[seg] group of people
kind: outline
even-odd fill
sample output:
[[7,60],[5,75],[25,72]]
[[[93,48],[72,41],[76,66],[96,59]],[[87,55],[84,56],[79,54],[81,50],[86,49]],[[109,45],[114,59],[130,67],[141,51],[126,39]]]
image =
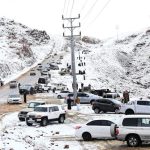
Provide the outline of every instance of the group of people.
[[68,110],[71,110],[72,103],[75,103],[78,111],[80,110],[80,100],[78,96],[77,96],[75,100],[76,101],[72,101],[71,97],[70,96],[67,100],[67,104]]

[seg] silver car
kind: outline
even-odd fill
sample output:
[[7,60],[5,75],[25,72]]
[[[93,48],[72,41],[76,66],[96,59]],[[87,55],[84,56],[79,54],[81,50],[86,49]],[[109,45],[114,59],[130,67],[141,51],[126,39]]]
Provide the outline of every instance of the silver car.
[[[88,103],[92,104],[96,99],[103,98],[101,97],[100,96],[89,93],[83,92],[78,92],[77,95],[80,100],[80,103],[87,103],[90,104]],[[73,93],[72,93],[68,94],[68,96],[66,98],[65,104],[67,100],[69,97],[72,99],[73,102]]]

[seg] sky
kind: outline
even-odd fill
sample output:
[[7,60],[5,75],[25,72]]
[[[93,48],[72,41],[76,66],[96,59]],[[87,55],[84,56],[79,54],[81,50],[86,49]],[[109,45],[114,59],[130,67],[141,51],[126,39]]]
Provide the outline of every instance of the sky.
[[74,34],[78,34],[80,30],[83,37],[85,35],[100,38],[105,38],[113,36],[117,38],[123,33],[135,31],[142,30],[150,26],[150,10],[149,8],[150,4],[150,0],[0,0],[0,17],[5,17],[10,19],[14,19],[16,21],[26,25],[30,27],[42,30],[46,30],[50,34],[58,34],[62,35],[65,30],[65,35],[69,35],[70,33],[68,29],[63,30],[62,25],[64,23],[66,27],[70,25],[68,21],[62,21],[62,13],[65,18],[72,17],[78,17],[78,14],[80,14],[80,19],[76,19],[73,23],[73,25],[78,25],[79,21],[81,23],[81,27],[74,30]]

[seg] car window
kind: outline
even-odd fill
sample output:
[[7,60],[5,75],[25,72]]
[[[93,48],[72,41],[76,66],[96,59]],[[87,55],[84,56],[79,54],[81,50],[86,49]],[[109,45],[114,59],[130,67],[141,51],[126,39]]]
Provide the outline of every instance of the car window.
[[138,126],[138,118],[125,118],[123,121],[122,125],[125,126]]
[[140,105],[150,105],[149,102],[150,101],[137,101],[137,104]]
[[87,124],[87,125],[94,126],[111,126],[109,125],[113,124],[113,122],[106,120],[95,120],[93,121],[92,121],[88,123]]

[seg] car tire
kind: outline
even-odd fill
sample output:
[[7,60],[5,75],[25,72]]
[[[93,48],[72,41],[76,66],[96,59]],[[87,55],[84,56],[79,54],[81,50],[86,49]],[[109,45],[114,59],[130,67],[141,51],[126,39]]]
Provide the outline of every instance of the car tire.
[[140,140],[138,136],[136,135],[129,135],[126,140],[127,140],[127,145],[130,147],[135,147],[139,146],[140,142]]
[[92,103],[96,100],[91,100],[90,103],[92,106]]
[[29,123],[27,120],[26,122],[27,126],[32,126],[32,123]]
[[46,118],[42,118],[40,125],[43,126],[47,126],[48,122],[48,119]]
[[62,98],[61,95],[58,95],[57,98],[60,99]]
[[85,131],[82,135],[82,137],[84,141],[88,141],[92,140],[92,137],[90,133],[86,132]]
[[60,115],[60,116],[58,120],[59,123],[64,123],[65,118],[64,115]]
[[127,115],[131,115],[134,114],[134,111],[130,109],[126,110],[125,114]]
[[100,109],[99,108],[95,108],[94,110],[95,114],[99,114],[100,113]]
[[19,121],[25,121],[25,119],[23,118],[19,118]]

